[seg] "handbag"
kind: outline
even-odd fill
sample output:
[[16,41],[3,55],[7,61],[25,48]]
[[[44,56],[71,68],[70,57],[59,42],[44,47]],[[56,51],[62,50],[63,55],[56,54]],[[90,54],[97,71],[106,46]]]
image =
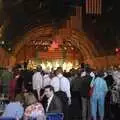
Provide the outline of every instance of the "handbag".
[[93,94],[94,89],[95,85],[95,79],[92,87],[90,86],[88,91],[88,95],[90,98]]
[[88,95],[90,98],[92,96],[94,89],[94,84],[93,86],[89,88]]

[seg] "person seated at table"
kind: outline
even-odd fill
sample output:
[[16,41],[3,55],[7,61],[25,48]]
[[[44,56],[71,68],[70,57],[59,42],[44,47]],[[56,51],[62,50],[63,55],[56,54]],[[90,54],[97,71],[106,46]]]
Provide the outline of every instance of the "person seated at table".
[[6,106],[4,111],[2,115],[2,117],[8,117],[12,118],[21,119],[22,118],[24,113],[24,109],[21,103],[22,102],[20,102],[18,97],[14,98],[16,99],[11,99],[9,104],[7,105]]
[[46,108],[44,109],[46,109],[46,113],[62,113],[63,112],[63,108],[62,103],[59,97],[56,96],[54,92],[54,88],[50,85],[49,85],[45,87],[45,92],[44,93],[48,99],[46,104]]
[[36,118],[38,120],[45,120],[45,114],[44,109],[41,103],[40,104],[32,93],[27,93],[30,94],[26,96],[27,98],[26,97],[27,102],[27,106],[24,113],[24,120],[27,120],[31,118]]

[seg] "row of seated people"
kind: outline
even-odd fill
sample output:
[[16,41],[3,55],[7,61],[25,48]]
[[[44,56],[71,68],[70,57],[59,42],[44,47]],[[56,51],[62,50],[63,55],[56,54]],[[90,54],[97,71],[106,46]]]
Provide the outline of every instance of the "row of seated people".
[[60,114],[59,113],[62,113],[63,112],[62,108],[62,104],[59,98],[60,97],[57,97],[54,93],[54,89],[51,85],[45,87],[45,91],[44,93],[47,99],[46,100],[46,104],[42,105],[42,103],[36,99],[35,95],[31,92],[25,92],[23,95],[22,93],[17,95],[16,96],[14,100],[12,98],[9,103],[9,104],[6,105],[5,109],[2,114],[1,117],[4,118],[14,118],[18,120],[18,119],[21,120],[19,119],[29,120],[31,118],[36,118],[38,120],[44,120],[48,119],[48,115],[53,114],[57,113],[59,114],[59,115],[59,119],[57,118],[59,120],[63,120],[63,116],[65,115],[61,114]]

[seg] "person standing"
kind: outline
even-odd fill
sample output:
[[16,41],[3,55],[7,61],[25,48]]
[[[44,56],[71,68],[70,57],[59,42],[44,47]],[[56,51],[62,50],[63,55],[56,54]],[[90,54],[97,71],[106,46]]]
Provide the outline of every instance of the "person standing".
[[105,97],[108,91],[108,88],[106,82],[103,78],[103,73],[101,72],[99,72],[96,78],[92,80],[91,85],[90,83],[91,89],[93,86],[93,92],[91,98],[90,97],[91,101],[90,99],[91,105],[91,113],[93,120],[96,120],[97,118],[97,114],[96,116],[97,110],[97,104],[98,102],[98,107],[100,120],[103,120],[104,118],[104,109],[105,105],[104,107],[105,101]]
[[43,87],[47,87],[45,86],[50,85],[51,78],[50,77],[50,73],[45,73],[45,75],[43,77]]
[[[81,113],[81,101],[80,90],[81,80],[80,75],[78,71],[74,71],[76,72],[72,75],[74,75],[74,79],[72,79],[70,83],[71,85],[71,97],[72,95],[71,100],[72,103],[69,110],[71,116],[73,117],[69,117],[72,119],[71,120],[75,119],[79,119],[81,116],[80,111]],[[77,110],[74,110],[75,109]]]
[[64,119],[67,120],[68,120],[68,105],[72,104],[71,103],[71,95],[70,88],[70,84],[69,80],[65,77],[63,75],[63,71],[61,67],[58,67],[56,71],[56,76],[53,78],[52,79],[50,85],[52,85],[54,87],[55,93],[61,100],[63,104]]
[[81,73],[80,88],[81,101],[82,105],[82,120],[90,120],[90,98],[89,93],[90,83],[92,79],[92,77],[88,74],[90,73],[88,73],[84,71],[84,72]]
[[43,87],[43,77],[41,73],[42,71],[42,67],[41,66],[37,66],[37,71],[33,74],[32,81],[32,86],[34,91],[36,92],[38,100],[40,100],[40,91]]
[[8,97],[9,89],[9,84],[10,82],[13,78],[12,68],[8,68],[4,70],[1,76],[2,92],[3,94]]
[[20,75],[20,71],[17,69],[13,71],[13,78],[14,79],[10,80],[9,85],[9,97],[10,99],[14,99],[16,95],[16,89],[17,85],[16,87],[17,83],[18,78],[19,80]]

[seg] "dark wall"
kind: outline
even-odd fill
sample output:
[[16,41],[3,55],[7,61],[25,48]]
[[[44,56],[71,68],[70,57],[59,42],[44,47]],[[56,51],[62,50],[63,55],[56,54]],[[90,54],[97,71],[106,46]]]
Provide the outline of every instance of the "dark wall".
[[120,42],[120,13],[119,15],[120,8],[118,2],[120,1],[116,0],[103,0],[103,2],[102,15],[84,15],[84,29],[88,34],[89,36],[95,44],[96,47],[100,53],[104,55],[107,54],[113,54],[115,53],[115,49],[116,47],[120,47],[119,40]]
[[[3,35],[2,40],[4,40],[9,44],[11,44],[14,40],[16,36],[20,36],[21,35],[31,27],[29,26],[35,26],[48,23],[53,23],[57,26],[61,25],[65,20],[68,16],[72,15],[71,6],[82,5],[84,6],[84,1],[86,0],[3,0],[3,9],[4,13],[3,18],[8,20],[8,23],[4,31]],[[84,15],[83,19],[83,23],[84,29],[88,34],[90,38],[94,43],[99,52],[104,55],[110,53],[110,54],[114,54],[114,50],[116,47],[120,47],[120,20],[120,15],[119,13],[120,9],[119,4],[119,0],[103,0],[103,5],[102,14],[101,16],[97,16],[85,15],[85,11],[83,9],[83,15]],[[40,2],[42,3],[42,7],[40,7]]]

